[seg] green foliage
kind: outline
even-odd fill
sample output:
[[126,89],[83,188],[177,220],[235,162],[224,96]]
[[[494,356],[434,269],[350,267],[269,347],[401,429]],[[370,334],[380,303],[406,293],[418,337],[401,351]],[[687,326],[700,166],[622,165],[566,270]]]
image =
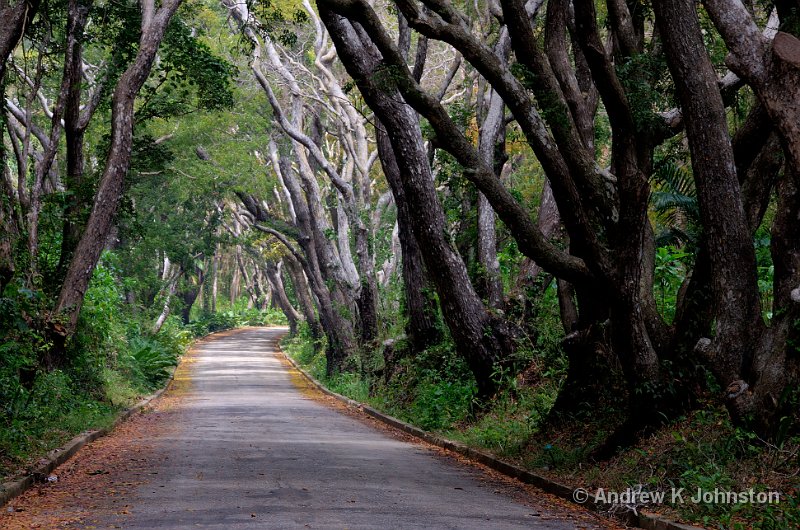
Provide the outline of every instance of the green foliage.
[[287,321],[283,313],[276,309],[271,308],[267,310],[249,309],[240,307],[212,313],[201,314],[198,319],[192,322],[189,326],[192,334],[197,337],[220,331],[248,326],[286,325]]
[[774,296],[773,290],[774,268],[770,246],[771,246],[771,235],[769,229],[763,225],[757,232],[755,236],[755,246],[757,265],[759,291],[761,296],[762,310],[763,317],[767,320],[771,319],[773,315],[772,308]]
[[[541,368],[540,377],[555,381],[559,384],[566,374],[567,368],[567,359],[562,347],[562,342],[564,334],[560,319],[557,288],[554,281],[539,297],[532,297],[533,315],[530,327],[536,332],[532,342],[530,356],[527,358]],[[525,350],[523,346],[520,355],[524,355]]]
[[13,472],[32,455],[42,453],[88,427],[95,428],[108,425],[112,421],[115,410],[110,404],[87,397],[81,389],[77,388],[72,376],[65,371],[57,370],[50,372],[38,372],[29,387],[19,385],[10,401],[4,401],[0,426],[0,474],[5,475]]
[[129,406],[164,382],[168,367],[175,365],[191,339],[189,334],[173,321],[166,324],[158,335],[153,336],[141,331],[142,325],[124,304],[115,264],[116,256],[107,252],[94,272],[79,319],[77,331],[67,343],[66,360],[59,369],[49,371],[41,367],[40,358],[48,345],[31,316],[42,312],[42,293],[20,287],[16,282],[6,288],[0,301],[0,330],[5,338],[0,349],[0,475],[11,473],[30,459],[60,444],[81,431],[110,425],[120,408]]
[[[234,66],[209,47],[202,39],[203,33],[201,25],[194,23],[192,8],[185,6],[171,19],[160,47],[160,59],[155,65],[148,80],[140,92],[140,102],[136,111],[137,121],[141,122],[157,117],[165,118],[184,115],[197,109],[214,110],[229,108],[233,105],[233,93],[232,84],[236,71]],[[98,24],[89,24],[87,32],[87,53],[90,58],[95,54],[109,56],[107,92],[113,87],[117,79],[134,58],[138,50],[141,13],[136,3],[128,2],[111,2],[98,5],[93,8],[92,19],[102,21]],[[107,110],[111,98],[105,97],[103,108]]]
[[516,457],[522,454],[530,439],[536,432],[552,406],[557,395],[558,386],[552,383],[539,388],[526,387],[501,394],[492,402],[489,410],[475,422],[466,425],[460,430],[447,432],[447,434],[468,444],[488,449],[498,455]]
[[631,110],[634,123],[638,131],[642,133],[650,133],[663,127],[663,119],[654,110],[658,108],[668,108],[672,106],[671,98],[673,89],[664,56],[660,54],[641,53],[629,57],[616,67],[618,77],[624,88]]
[[655,257],[654,282],[654,292],[657,306],[662,316],[669,322],[674,319],[677,296],[679,290],[686,276],[687,271],[693,257],[690,253],[685,252],[673,246],[657,247]]
[[180,16],[175,16],[171,21],[162,43],[162,60],[159,65],[159,69],[142,90],[141,97],[146,103],[136,111],[139,120],[154,117],[166,117],[183,115],[194,109],[213,110],[228,109],[234,105],[232,82],[236,72],[234,66],[214,53],[207,45],[198,39],[193,30]]
[[298,2],[291,0],[251,0],[247,3],[256,19],[258,31],[263,35],[288,47],[294,46],[297,42],[299,27],[308,21],[308,15],[300,6]]
[[474,398],[477,391],[474,381],[454,380],[448,380],[435,373],[425,373],[416,387],[414,400],[412,401],[406,417],[415,419],[415,423],[425,430],[440,430],[464,419],[471,413]]
[[[152,338],[140,336],[133,338],[129,343],[129,357],[128,364],[135,370],[139,372],[150,385],[155,386],[166,380],[170,374],[170,368],[177,365],[179,352],[166,348],[159,340]],[[125,363],[125,359],[120,362]]]
[[[666,470],[667,480],[672,486],[694,492],[699,489],[712,492],[716,489],[727,491],[741,491],[742,478],[736,472],[742,462],[759,462],[766,468],[772,468],[775,464],[766,462],[773,458],[782,458],[780,448],[766,446],[753,432],[733,426],[724,411],[704,410],[696,412],[689,429],[683,428],[671,432],[676,444],[670,451],[671,459]],[[677,507],[686,518],[706,524],[713,524],[717,521],[725,528],[737,529],[752,528],[763,529],[792,527],[783,525],[788,521],[798,521],[800,517],[797,507],[797,492],[789,492],[785,503],[769,506],[753,504],[702,503],[696,504],[688,503]],[[755,492],[767,490],[750,476]]]
[[677,165],[666,158],[657,164],[653,172],[654,190],[651,194],[650,202],[656,214],[656,220],[662,230],[656,236],[656,246],[665,246],[670,244],[696,246],[699,236],[700,216],[697,196],[692,173],[685,165]]

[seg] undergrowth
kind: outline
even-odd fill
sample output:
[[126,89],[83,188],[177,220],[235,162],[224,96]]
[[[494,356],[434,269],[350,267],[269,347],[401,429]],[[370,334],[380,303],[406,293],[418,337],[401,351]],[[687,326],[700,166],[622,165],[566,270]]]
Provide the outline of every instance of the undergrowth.
[[218,331],[248,325],[278,324],[284,320],[274,313],[235,307],[225,312],[200,315],[198,320],[186,326],[175,316],[170,316],[157,334],[151,333],[154,315],[138,311],[124,302],[123,292],[111,258],[102,261],[95,271],[80,316],[78,328],[67,344],[65,358],[57,370],[47,370],[41,367],[41,357],[48,345],[37,324],[29,315],[44,314],[41,292],[27,290],[16,284],[9,284],[0,297],[0,331],[4,335],[0,347],[0,477],[7,477],[21,472],[39,457],[83,431],[103,428],[111,425],[121,410],[129,407],[164,384],[172,369],[195,338]]

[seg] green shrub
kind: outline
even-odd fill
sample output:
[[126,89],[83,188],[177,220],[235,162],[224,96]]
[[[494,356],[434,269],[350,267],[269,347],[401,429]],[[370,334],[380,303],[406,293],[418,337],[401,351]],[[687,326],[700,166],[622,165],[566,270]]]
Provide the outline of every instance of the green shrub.
[[178,356],[175,351],[171,351],[166,347],[156,338],[143,337],[141,336],[133,339],[129,344],[130,351],[129,355],[135,363],[138,370],[144,377],[147,382],[152,386],[156,386],[166,380],[170,376],[169,368],[177,365],[178,360]]
[[76,332],[66,344],[66,355],[59,369],[48,371],[41,366],[41,357],[48,345],[38,330],[42,326],[31,315],[46,314],[41,292],[25,289],[15,282],[6,288],[0,300],[0,331],[4,338],[0,346],[0,474],[6,475],[32,459],[61,444],[79,432],[108,426],[120,408],[130,406],[143,395],[160,385],[193,337],[173,316],[166,322],[159,334],[151,337],[148,332],[152,323],[146,315],[140,315],[123,301],[122,290],[116,279],[116,274],[106,253],[92,277],[79,318]]
[[427,374],[417,385],[414,392],[414,398],[407,413],[406,417],[422,428],[428,430],[439,430],[450,426],[465,419],[471,414],[473,401],[477,390],[474,380],[444,380],[437,375]]

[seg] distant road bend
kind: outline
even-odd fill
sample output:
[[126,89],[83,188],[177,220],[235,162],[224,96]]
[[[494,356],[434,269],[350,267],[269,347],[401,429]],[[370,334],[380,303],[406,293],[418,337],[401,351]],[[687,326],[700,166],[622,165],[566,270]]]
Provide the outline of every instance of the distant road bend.
[[370,422],[332,407],[300,390],[292,381],[287,366],[276,355],[277,341],[287,332],[284,328],[250,328],[204,343],[189,363],[191,390],[179,399],[177,421],[169,428],[148,438],[149,465],[158,466],[124,495],[124,510],[98,510],[78,524],[139,529],[164,528],[269,528],[392,529],[421,528],[560,529],[613,527],[602,519],[553,501],[551,497],[493,478],[478,468],[374,426]]

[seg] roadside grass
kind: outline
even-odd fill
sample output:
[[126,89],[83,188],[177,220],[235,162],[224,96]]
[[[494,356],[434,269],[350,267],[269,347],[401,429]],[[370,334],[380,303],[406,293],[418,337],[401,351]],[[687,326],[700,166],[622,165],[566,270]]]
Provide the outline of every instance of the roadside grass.
[[[594,462],[588,456],[617,428],[621,415],[610,409],[586,411],[578,417],[549,421],[548,414],[558,393],[563,376],[562,370],[552,370],[554,353],[535,345],[530,360],[534,373],[504,381],[503,390],[489,403],[477,408],[474,384],[466,368],[446,346],[438,346],[414,359],[402,359],[388,375],[373,351],[360,354],[360,358],[349,361],[354,370],[328,377],[325,371],[324,344],[315,349],[302,330],[298,337],[283,339],[283,349],[329,389],[427,430],[493,454],[570,487],[622,492],[629,488],[652,492],[665,491],[667,501],[673,488],[683,488],[684,503],[636,506],[682,521],[720,530],[779,530],[800,528],[800,436],[793,435],[769,444],[752,433],[732,425],[724,407],[710,400],[698,410],[674,421],[605,462]],[[714,503],[691,503],[698,489],[712,492],[716,489],[723,491],[781,492],[780,504]]]
[[50,372],[38,371],[29,387],[18,386],[11,400],[6,402],[0,418],[0,476],[6,478],[23,472],[39,458],[49,451],[60,446],[81,432],[109,427],[119,413],[163,385],[168,375],[168,367],[174,366],[185,349],[170,351],[160,348],[164,346],[155,340],[147,346],[148,356],[135,357],[142,349],[131,351],[124,340],[113,358],[89,370],[84,366],[78,369],[72,366]]

